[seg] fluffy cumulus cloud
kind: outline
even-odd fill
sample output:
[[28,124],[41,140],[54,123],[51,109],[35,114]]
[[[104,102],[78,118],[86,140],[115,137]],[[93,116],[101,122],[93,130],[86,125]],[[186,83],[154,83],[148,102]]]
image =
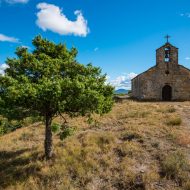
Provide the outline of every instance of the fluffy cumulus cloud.
[[82,12],[78,10],[73,13],[76,15],[76,19],[75,21],[71,21],[64,15],[63,11],[59,7],[52,4],[43,3],[39,3],[36,8],[40,10],[39,11],[37,14],[37,20],[36,22],[39,27],[44,31],[49,30],[53,32],[57,33],[61,35],[70,35],[81,36],[85,37],[89,32],[89,29],[87,25],[87,21],[83,16]]
[[12,4],[20,3],[24,4],[28,2],[30,0],[5,0],[7,3]]
[[115,79],[114,80],[110,80],[110,78],[108,79],[108,83],[109,83],[117,89],[125,89],[130,90],[131,88],[131,81],[135,76],[136,78],[137,74],[133,72],[129,73],[128,73],[121,76],[119,76]]
[[0,34],[0,41],[5,42],[10,42],[17,43],[20,41],[16,38],[7,36],[3,34]]
[[6,64],[1,64],[0,67],[0,75],[4,75],[5,68],[6,70],[8,67],[8,65]]

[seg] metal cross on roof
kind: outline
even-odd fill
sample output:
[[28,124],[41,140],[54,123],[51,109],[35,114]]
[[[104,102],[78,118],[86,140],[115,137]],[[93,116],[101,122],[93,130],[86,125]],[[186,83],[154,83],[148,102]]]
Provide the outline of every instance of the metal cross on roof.
[[169,38],[171,38],[171,36],[167,35],[165,37],[167,40],[167,44],[169,42]]

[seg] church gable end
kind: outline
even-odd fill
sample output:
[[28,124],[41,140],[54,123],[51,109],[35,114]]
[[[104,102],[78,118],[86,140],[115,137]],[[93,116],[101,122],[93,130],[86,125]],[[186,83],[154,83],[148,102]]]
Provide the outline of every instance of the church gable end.
[[139,75],[132,80],[132,97],[142,100],[159,100],[163,101],[178,100],[190,100],[190,70],[178,64],[178,48],[172,45],[168,41],[168,35],[167,38],[167,42],[163,46],[156,50],[156,65],[150,69]]

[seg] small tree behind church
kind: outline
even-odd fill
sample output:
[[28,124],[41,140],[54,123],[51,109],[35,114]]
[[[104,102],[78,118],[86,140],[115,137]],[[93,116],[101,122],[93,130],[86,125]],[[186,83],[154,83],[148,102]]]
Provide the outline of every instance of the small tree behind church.
[[17,58],[8,58],[6,62],[9,67],[5,72],[5,75],[0,76],[0,90],[1,114],[9,114],[16,110],[16,115],[20,115],[27,116],[35,113],[38,115],[43,116],[45,123],[45,141],[44,145],[45,149],[45,155],[48,160],[52,157],[52,130],[51,132],[52,119],[56,116],[62,113],[68,114],[69,116],[90,115],[94,113],[101,114],[107,113],[111,110],[113,103],[112,99],[113,93],[113,88],[109,85],[105,85],[106,76],[101,74],[100,68],[94,67],[90,64],[86,66],[79,64],[76,60],[77,50],[74,48],[68,50],[65,45],[61,44],[56,45],[56,44],[45,39],[38,35],[33,41],[33,44],[35,48],[32,53],[25,48],[21,47],[16,50]]

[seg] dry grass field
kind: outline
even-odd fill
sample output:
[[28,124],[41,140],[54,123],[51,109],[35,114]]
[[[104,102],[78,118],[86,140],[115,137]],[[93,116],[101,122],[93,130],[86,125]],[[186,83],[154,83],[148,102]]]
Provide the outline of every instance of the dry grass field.
[[[190,190],[190,102],[173,102],[169,103],[153,102],[137,102],[130,100],[124,100],[123,102],[115,104],[113,110],[108,114],[101,117],[94,116],[95,121],[90,124],[86,123],[84,118],[69,119],[69,125],[76,127],[77,131],[62,142],[56,134],[54,136],[54,147],[55,157],[47,163],[43,158],[44,126],[40,124],[19,129],[16,131],[0,137],[0,189],[11,190],[114,190],[177,190],[181,189],[186,190]],[[56,118],[56,122],[61,122],[61,118]]]

